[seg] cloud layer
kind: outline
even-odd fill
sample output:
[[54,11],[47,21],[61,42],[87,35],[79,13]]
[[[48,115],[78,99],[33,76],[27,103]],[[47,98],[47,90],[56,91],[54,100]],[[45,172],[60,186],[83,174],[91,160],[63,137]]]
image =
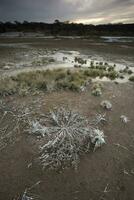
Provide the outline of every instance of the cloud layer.
[[37,21],[52,22],[56,19],[63,21],[69,20],[74,22],[83,23],[92,23],[96,24],[101,23],[113,23],[124,22],[128,23],[134,22],[134,0],[78,0],[22,0],[0,0],[0,20],[3,21],[12,21],[16,20],[21,21],[25,20],[32,21]]

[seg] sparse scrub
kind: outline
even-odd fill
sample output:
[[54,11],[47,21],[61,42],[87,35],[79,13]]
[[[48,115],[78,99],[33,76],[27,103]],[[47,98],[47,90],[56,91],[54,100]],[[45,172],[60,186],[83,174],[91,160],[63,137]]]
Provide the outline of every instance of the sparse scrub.
[[103,66],[100,65],[95,67],[97,68],[96,69],[102,70],[106,71],[107,70],[106,66],[102,65]]
[[133,71],[129,69],[128,72],[129,76],[130,75],[134,72]]
[[78,63],[82,65],[87,63],[87,61],[82,58],[78,57],[75,57],[74,61],[76,62],[74,63]]
[[108,70],[109,72],[114,71],[114,67],[112,66],[108,66]]
[[102,94],[102,85],[99,83],[95,83],[92,87],[92,94],[95,96],[101,96]]
[[67,74],[66,75],[65,71],[59,71],[56,77],[56,81],[62,80],[66,78]]
[[124,124],[126,124],[130,121],[127,116],[123,115],[122,116],[121,114],[120,119]]
[[58,69],[54,70],[50,70],[42,71],[39,70],[26,73],[21,73],[16,76],[12,77],[10,77],[0,80],[0,94],[3,95],[8,95],[16,93],[24,95],[30,92],[38,90],[46,91],[50,91],[62,89],[67,89],[75,91],[79,91],[82,85],[84,85],[84,84],[87,79],[88,78],[83,75],[83,71],[78,71],[80,72],[75,71],[71,71],[62,69]]
[[94,61],[91,61],[90,66],[93,67],[94,67]]
[[103,87],[102,83],[94,83],[92,87],[92,89],[96,89],[99,88],[103,89]]
[[133,72],[130,68],[129,70],[129,67],[126,67],[125,69],[119,71],[122,75],[122,73],[125,74],[131,75]]
[[74,68],[81,68],[81,65],[76,65],[75,63]]
[[40,58],[36,59],[38,60],[33,60],[32,65],[35,66],[40,66],[44,65],[55,62],[56,61],[52,58],[47,57],[43,57],[43,58],[38,59]]
[[113,70],[114,71],[111,71],[107,73],[106,72],[106,77],[111,78],[109,79],[113,80],[119,77],[119,76],[118,72],[117,72]]
[[103,62],[99,62],[99,65],[103,65]]
[[67,167],[72,166],[76,169],[79,162],[79,156],[82,154],[87,152],[92,149],[95,150],[105,144],[104,133],[97,128],[97,126],[100,121],[98,118],[95,119],[91,126],[87,118],[83,117],[78,113],[66,108],[60,108],[52,110],[47,116],[46,114],[44,121],[47,121],[47,125],[42,125],[38,122],[31,122],[29,132],[36,136],[40,134],[42,138],[47,138],[47,140],[42,139],[45,143],[43,143],[40,148],[40,155],[39,160],[45,170],[47,168],[52,169],[57,169],[61,168],[63,169]]
[[101,96],[102,94],[101,88],[97,88],[93,90],[92,89],[92,94],[95,96]]
[[101,107],[107,110],[111,110],[112,109],[112,105],[110,101],[106,100],[104,101],[102,101],[100,105],[101,105]]
[[105,76],[105,71],[104,71],[100,69],[92,69],[88,68],[90,69],[84,71],[84,75],[94,78],[98,77],[102,77]]
[[91,62],[89,69],[89,71],[84,72],[89,76],[93,77],[97,77],[97,76],[101,78],[103,78],[105,76],[111,79],[112,80],[116,79],[119,76],[117,71],[115,69],[115,65],[113,66],[108,65],[108,63],[99,62],[98,64],[94,65],[94,62]]
[[4,78],[6,79],[1,79],[0,82],[0,95],[4,95],[3,96],[14,94],[16,91],[17,83],[10,78]]
[[105,61],[104,65],[108,66],[108,63],[106,62]]
[[132,76],[128,79],[133,82],[134,82],[134,76]]
[[105,76],[111,79],[112,80],[120,76],[119,75],[115,70],[113,70],[109,72],[104,69],[102,69],[103,67],[104,66],[98,67],[93,69],[89,68],[84,69],[84,68],[80,69],[68,70],[64,69],[44,70],[39,70],[28,72],[23,72],[15,76],[5,78],[0,80],[0,95],[10,95],[15,93],[24,95],[28,93],[29,92],[34,92],[38,90],[47,91],[51,91],[60,89],[65,89],[75,91],[80,91],[83,85],[84,87],[86,82],[91,78],[101,77],[99,78],[101,78]]

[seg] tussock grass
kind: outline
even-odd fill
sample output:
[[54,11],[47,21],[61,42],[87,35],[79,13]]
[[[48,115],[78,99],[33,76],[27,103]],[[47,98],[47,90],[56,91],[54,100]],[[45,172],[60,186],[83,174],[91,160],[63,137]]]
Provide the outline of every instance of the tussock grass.
[[133,82],[134,82],[134,76],[132,76],[128,79]]
[[96,84],[93,84],[92,89],[92,95],[97,96],[101,96],[102,95],[102,91],[103,87],[102,84],[98,83],[94,83]]
[[15,76],[5,78],[0,80],[0,95],[6,95],[17,94],[24,95],[28,93],[29,92],[34,92],[39,90],[46,91],[52,91],[65,89],[64,90],[80,91],[82,86],[85,86],[87,82],[88,81],[92,78],[100,77],[100,78],[105,76],[111,79],[115,79],[118,75],[114,70],[109,72],[106,71],[101,69],[93,69],[87,68],[89,69],[80,69],[68,70],[64,69],[44,70],[40,70],[28,72],[23,72]]

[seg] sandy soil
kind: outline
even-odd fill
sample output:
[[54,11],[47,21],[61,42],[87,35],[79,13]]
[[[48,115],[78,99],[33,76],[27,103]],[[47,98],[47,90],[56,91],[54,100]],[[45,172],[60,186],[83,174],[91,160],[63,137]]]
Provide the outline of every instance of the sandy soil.
[[[10,57],[10,58],[14,55],[15,51],[20,52],[20,53],[24,51],[24,52],[33,50],[46,49],[50,50],[52,49],[71,50],[79,51],[90,55],[104,57],[107,61],[116,62],[120,62],[122,63],[123,61],[130,62],[134,62],[134,43],[122,42],[124,43],[107,43],[102,40],[98,39],[69,39],[62,39],[58,40],[54,39],[28,38],[0,38],[0,54],[1,60],[4,54],[6,58]],[[7,47],[5,46],[7,43]]]
[[[134,122],[134,84],[132,83],[119,84],[109,83],[104,83],[103,95],[100,97],[95,97],[91,95],[90,85],[84,93],[60,92],[54,92],[50,94],[45,94],[41,93],[37,95],[24,97],[12,96],[6,97],[2,100],[8,109],[19,111],[28,107],[38,114],[48,112],[48,110],[54,106],[68,105],[70,108],[78,110],[82,114],[90,119],[97,113],[103,113],[105,112],[100,106],[101,101],[107,99],[113,104],[112,110],[106,112],[107,123],[101,127],[103,129],[106,136],[106,145],[96,151],[81,157],[81,161],[77,171],[70,169],[63,171],[52,172],[48,171],[42,171],[38,163],[34,161],[37,156],[36,145],[36,140],[22,131],[25,129],[21,129],[21,136],[19,139],[14,145],[10,145],[0,152],[0,200],[11,200],[23,193],[26,188],[30,187],[39,181],[42,182],[30,191],[38,196],[43,200],[134,200],[134,172],[133,174],[134,166],[134,137],[133,133],[134,127],[133,120]],[[120,116],[124,114],[131,120],[126,125],[121,122]],[[32,162],[34,163],[29,169],[28,164]],[[10,123],[10,117],[8,121]],[[119,143],[122,146],[118,146]]]
[[[90,59],[98,62],[102,62],[113,63],[117,66],[124,66],[123,69],[127,66],[133,71],[132,67],[134,66],[134,43],[125,42],[119,43],[107,43],[103,40],[98,38],[94,39],[93,38],[87,39],[56,39],[34,38],[0,38],[0,78],[5,76],[9,76],[15,75],[21,72],[41,69],[60,67],[68,67],[66,63],[62,63],[60,64],[55,62],[53,63],[42,63],[40,55],[41,57],[47,54],[50,59],[51,53],[55,51],[57,52],[64,51],[68,52],[72,51],[79,52],[82,57],[86,55]],[[123,82],[127,81],[129,77],[127,76],[123,79],[118,80],[116,81]],[[68,56],[65,53],[63,56],[64,57]],[[40,62],[42,64],[39,64],[39,60]]]
[[[102,100],[109,100],[113,105],[112,111],[106,112],[106,116],[108,122],[100,128],[103,129],[106,136],[106,145],[96,151],[81,157],[81,161],[77,171],[70,169],[65,170],[64,172],[60,171],[55,172],[43,171],[39,165],[35,160],[37,157],[37,143],[35,138],[25,133],[24,131],[26,127],[21,127],[20,132],[16,137],[15,143],[13,145],[9,145],[0,152],[0,200],[14,200],[15,196],[16,200],[25,190],[39,181],[42,182],[31,190],[31,193],[38,195],[38,199],[45,200],[134,200],[134,152],[134,138],[133,134],[134,126],[133,122],[134,120],[134,84],[132,83],[119,84],[111,83],[104,83],[103,95],[100,97],[95,97],[91,95],[90,86],[84,93],[62,92],[55,92],[48,94],[40,93],[37,95],[28,95],[27,97],[11,96],[0,99],[4,103],[5,107],[0,113],[0,117],[5,109],[13,110],[16,113],[18,113],[26,108],[28,108],[37,114],[37,118],[42,113],[48,112],[50,108],[56,106],[67,105],[71,108],[79,111],[82,115],[87,116],[90,120],[97,113],[104,113],[105,111],[99,106]],[[133,67],[134,59],[134,43],[104,43],[104,41],[91,39],[87,40],[76,39],[70,40],[34,39],[27,38],[9,39],[2,38],[0,41],[0,56],[1,62],[17,62],[25,57],[22,56],[35,50],[50,49],[73,50],[88,54],[105,58],[108,61],[112,61],[122,63],[126,63]],[[122,115],[125,115],[131,120],[125,125],[121,122],[120,117]],[[12,116],[10,115],[5,119],[4,124],[12,124]],[[31,167],[28,168],[29,163],[33,163]],[[19,58],[17,54],[21,55]],[[1,124],[0,129],[3,128]]]

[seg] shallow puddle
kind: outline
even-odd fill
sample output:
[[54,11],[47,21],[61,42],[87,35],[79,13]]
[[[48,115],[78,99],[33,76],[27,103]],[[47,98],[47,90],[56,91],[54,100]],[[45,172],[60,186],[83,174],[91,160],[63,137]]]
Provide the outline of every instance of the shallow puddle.
[[[26,72],[34,70],[60,68],[80,68],[78,69],[87,68],[100,66],[105,67],[113,67],[116,72],[120,72],[122,69],[122,71],[126,69],[131,71],[131,73],[130,74],[126,73],[119,74],[124,78],[119,78],[113,81],[117,81],[121,83],[126,82],[130,79],[128,78],[133,75],[134,71],[134,67],[127,67],[131,64],[124,61],[122,61],[123,64],[111,62],[107,62],[104,58],[97,55],[92,56],[87,54],[83,54],[78,51],[73,51],[57,50],[49,51],[45,49],[44,51],[43,49],[40,51],[35,51],[23,53],[23,55],[18,55],[19,60],[15,63],[11,65],[9,64],[11,63],[6,63],[4,67],[3,68],[4,70],[2,74],[5,75],[14,75],[21,72]],[[105,77],[101,79],[99,78],[94,79],[96,80],[106,81],[110,81],[111,80]]]

